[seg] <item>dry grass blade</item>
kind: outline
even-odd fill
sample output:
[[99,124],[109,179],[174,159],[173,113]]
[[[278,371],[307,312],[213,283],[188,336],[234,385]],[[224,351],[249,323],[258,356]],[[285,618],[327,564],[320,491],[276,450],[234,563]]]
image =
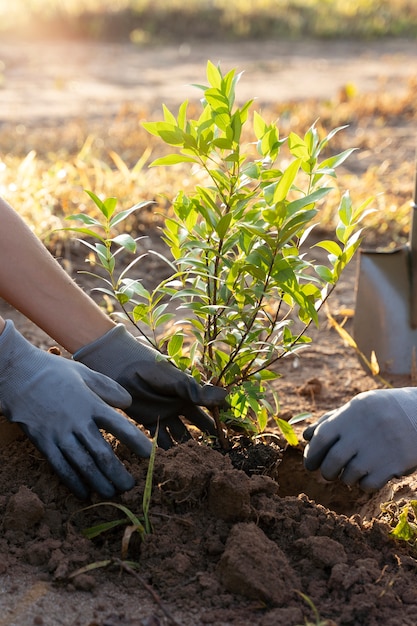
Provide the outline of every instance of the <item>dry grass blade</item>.
[[160,598],[153,588],[141,577],[139,573],[132,568],[136,566],[135,562],[131,564],[125,561],[114,559],[113,563],[120,566],[121,569],[125,571],[136,579],[150,595],[155,602],[164,614],[168,620],[168,623],[174,626],[180,626],[179,622],[175,620],[166,607],[165,607]]
[[106,559],[108,560],[97,561],[84,566],[69,574],[68,578],[71,580],[83,574],[89,573],[95,570],[108,567],[112,565],[116,565],[124,571],[135,578],[148,593],[156,604],[164,614],[171,626],[180,626],[179,622],[177,622],[164,605],[156,592],[143,578],[135,569],[139,566],[136,562],[132,562],[121,559]]
[[359,349],[354,339],[343,326],[347,318],[340,324],[331,314],[328,307],[326,311],[327,318],[330,324],[336,331],[343,341],[355,351],[361,361],[373,376],[379,380],[384,386],[391,388],[393,386],[380,375],[379,365],[375,354],[373,351],[369,360]]
[[69,579],[73,579],[80,575],[88,573],[97,569],[103,568],[107,567],[112,564],[112,560],[106,559],[107,560],[98,561],[88,564],[76,570],[67,576]]

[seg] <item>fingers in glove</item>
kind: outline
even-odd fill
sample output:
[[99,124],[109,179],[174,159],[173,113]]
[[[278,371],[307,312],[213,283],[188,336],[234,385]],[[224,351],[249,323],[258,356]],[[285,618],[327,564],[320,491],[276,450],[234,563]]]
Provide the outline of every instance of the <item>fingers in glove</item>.
[[138,378],[155,392],[162,396],[172,396],[193,404],[199,406],[205,406],[209,408],[226,405],[225,399],[228,394],[227,390],[223,388],[209,384],[201,385],[190,375],[180,370],[170,363],[166,361],[157,360],[155,363],[149,363],[147,368],[137,372]]
[[81,363],[77,364],[84,369],[83,374],[83,378],[87,386],[103,400],[111,406],[123,409],[129,407],[132,402],[132,398],[128,391],[117,382],[101,373],[91,370],[86,366]]
[[[380,463],[377,468],[374,468],[361,478],[359,482],[360,488],[367,492],[372,492],[380,489],[389,481],[395,478],[399,478],[415,473],[416,467],[413,467],[407,470],[398,471],[398,467],[393,468],[389,462],[387,463]],[[394,466],[397,466],[396,461]]]
[[205,412],[199,408],[190,403],[190,404],[184,406],[181,412],[181,415],[201,431],[207,434],[212,436],[216,436],[217,432],[215,423],[214,419]]
[[327,455],[332,447],[339,439],[339,435],[335,435],[333,439],[323,440],[317,432],[313,437],[309,444],[305,447],[304,454],[304,465],[307,470],[314,471],[321,467]]
[[353,484],[357,480],[363,476],[362,471],[366,472],[357,460],[357,448],[346,444],[346,440],[338,439],[329,447],[327,452],[320,464],[320,470],[323,476],[326,480],[333,481],[346,472],[346,475],[341,479],[348,484]]
[[80,500],[86,500],[90,497],[91,491],[87,485],[82,481],[78,475],[59,450],[52,456],[47,457],[48,461],[62,483]]
[[361,484],[367,477],[369,473],[369,468],[364,466],[359,462],[358,457],[354,457],[344,468],[340,476],[341,481],[347,485],[352,486],[357,483]]
[[[109,479],[105,476],[83,444],[78,438],[74,437],[72,439],[65,442],[65,448],[60,448],[62,453],[66,459],[74,468],[81,477],[84,482],[89,486],[91,491],[94,491],[104,498],[112,498],[116,493],[116,488]],[[110,448],[112,456],[114,454]],[[103,458],[105,454],[100,457]]]
[[226,389],[216,386],[207,384],[201,387],[200,396],[200,400],[198,404],[207,408],[212,408],[216,407],[225,408],[228,406],[226,400],[228,393]]
[[38,450],[44,455],[54,471],[60,479],[75,496],[82,500],[88,499],[91,490],[86,486],[77,473],[65,458],[57,446],[48,442],[38,440],[38,438],[34,438],[28,430],[25,424],[20,424],[22,429]]
[[322,423],[328,419],[334,412],[335,411],[330,411],[322,416],[318,421],[311,425],[306,428],[303,433],[303,438],[309,442],[312,438],[314,434],[317,427]]
[[[93,475],[94,482],[90,483],[94,490],[101,495],[111,497],[115,491],[122,492],[130,490],[135,484],[134,479],[114,452],[111,446],[103,437],[96,425],[92,421],[88,425],[88,431],[84,431],[77,433],[77,437],[88,453],[87,460],[88,464],[87,471],[91,468]],[[80,472],[84,475],[84,467],[80,467],[80,460],[78,464]],[[96,468],[90,463],[90,456]],[[110,486],[114,490],[111,494]],[[107,490],[107,494],[102,490]],[[86,479],[89,479],[86,474]]]
[[361,489],[367,493],[371,493],[377,491],[383,487],[387,482],[393,478],[399,478],[395,475],[386,477],[388,478],[381,480],[375,480],[375,476],[366,476],[361,480],[360,480],[358,484]]
[[149,458],[152,450],[152,443],[140,429],[129,421],[125,416],[110,409],[108,412],[103,409],[100,416],[94,418],[98,427],[114,435],[120,442],[124,444],[139,457],[145,458]]
[[304,430],[302,434],[303,438],[307,441],[310,441],[312,438],[317,427],[317,423],[309,426]]
[[94,423],[90,423],[89,433],[67,436],[64,443],[59,446],[49,440],[45,440],[38,437],[34,438],[24,426],[23,429],[36,446],[45,456],[63,483],[80,499],[85,499],[89,497],[91,491],[95,491],[101,496],[107,498],[114,497],[116,490],[123,491],[131,489],[135,481],[114,453],[109,443],[104,440],[100,432]]

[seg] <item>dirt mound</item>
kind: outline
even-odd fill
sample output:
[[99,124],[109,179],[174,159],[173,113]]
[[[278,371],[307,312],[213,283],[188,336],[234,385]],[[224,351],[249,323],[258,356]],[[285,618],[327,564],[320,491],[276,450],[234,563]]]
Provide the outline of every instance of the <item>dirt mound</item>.
[[[258,473],[250,475],[233,467],[230,458],[194,441],[165,452],[157,451],[150,517],[153,531],[142,539],[137,531],[130,534],[119,526],[90,539],[83,537],[82,530],[124,517],[114,506],[104,505],[83,510],[82,504],[67,493],[27,440],[18,439],[0,451],[2,534],[0,541],[1,575],[5,579],[20,572],[31,573],[32,589],[39,590],[32,600],[31,621],[0,621],[5,624],[80,624],[92,626],[113,626],[117,624],[225,624],[250,624],[262,626],[296,626],[314,618],[311,602],[328,624],[373,626],[378,624],[397,625],[400,614],[402,626],[414,625],[417,606],[415,579],[417,562],[407,549],[390,538],[387,526],[378,520],[366,521],[357,514],[349,518],[311,500],[305,495],[281,495],[278,480]],[[61,614],[57,622],[42,621],[42,603],[54,589],[60,592],[63,605],[79,592],[86,607],[95,599],[95,618]],[[114,501],[140,516],[148,462],[135,460],[128,450],[120,445],[118,451],[138,481],[135,488]],[[110,582],[117,591],[120,608],[101,592]],[[284,454],[283,474],[290,472],[294,464],[286,466]],[[107,568],[97,567],[107,561]]]

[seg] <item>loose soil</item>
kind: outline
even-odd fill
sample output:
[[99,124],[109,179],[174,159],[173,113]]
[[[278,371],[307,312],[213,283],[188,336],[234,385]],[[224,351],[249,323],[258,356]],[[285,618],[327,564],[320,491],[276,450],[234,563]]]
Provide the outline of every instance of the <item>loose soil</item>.
[[[294,626],[316,621],[311,602],[326,625],[417,625],[416,553],[389,537],[388,513],[381,513],[381,503],[392,501],[391,509],[416,496],[416,477],[394,481],[375,494],[365,494],[303,470],[302,445],[270,459],[262,441],[256,463],[236,469],[230,458],[194,440],[166,452],[157,451],[150,516],[153,532],[142,539],[136,531],[129,539],[119,526],[89,541],[82,534],[83,529],[121,517],[120,511],[108,504],[83,511],[83,506],[101,501],[79,502],[61,485],[39,453],[15,427],[3,423],[0,453],[0,508],[2,515],[0,542],[0,626],[65,625],[78,626],[154,626],[160,624]],[[124,46],[94,47],[74,44],[70,54],[64,45],[0,46],[0,57],[5,61],[5,78],[0,110],[5,124],[61,124],[61,117],[85,114],[109,116],[124,99],[147,97],[160,104],[169,95],[179,101],[185,96],[179,85],[201,76],[208,57],[247,68],[246,82],[259,97],[295,99],[315,95],[331,98],[348,81],[370,92],[387,85],[401,93],[417,67],[416,45],[398,41],[372,45],[339,43],[331,44],[279,44],[203,47],[186,45],[177,49],[137,50]],[[311,413],[310,421],[349,400],[355,393],[378,387],[378,382],[363,372],[354,353],[330,327],[323,316],[320,334],[314,333],[312,347],[278,367],[281,375],[277,387],[287,417],[306,410]],[[138,481],[133,490],[113,500],[141,516],[142,497],[148,464],[114,441],[114,448]],[[351,264],[329,302],[332,314],[341,321],[348,314],[347,329],[351,327],[356,267]],[[28,339],[46,350],[53,341],[5,303],[0,303],[0,314],[13,319]],[[404,125],[396,129],[388,148],[401,158],[410,158],[410,129]],[[396,386],[415,384],[409,377],[389,381]],[[111,561],[107,568],[95,567],[102,561]],[[138,569],[119,560],[138,562]],[[149,268],[142,266],[143,276],[149,275]],[[384,159],[377,153],[366,158]]]

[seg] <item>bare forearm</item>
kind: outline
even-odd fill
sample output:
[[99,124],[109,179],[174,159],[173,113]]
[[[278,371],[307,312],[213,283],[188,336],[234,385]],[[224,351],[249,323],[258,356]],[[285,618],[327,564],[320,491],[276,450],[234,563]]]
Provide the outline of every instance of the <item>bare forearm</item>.
[[[0,296],[25,315],[41,328],[67,350],[73,352],[101,336],[111,328],[114,324],[89,296],[82,291],[60,266],[12,208],[4,200],[0,199]],[[0,317],[0,333],[2,325]]]

